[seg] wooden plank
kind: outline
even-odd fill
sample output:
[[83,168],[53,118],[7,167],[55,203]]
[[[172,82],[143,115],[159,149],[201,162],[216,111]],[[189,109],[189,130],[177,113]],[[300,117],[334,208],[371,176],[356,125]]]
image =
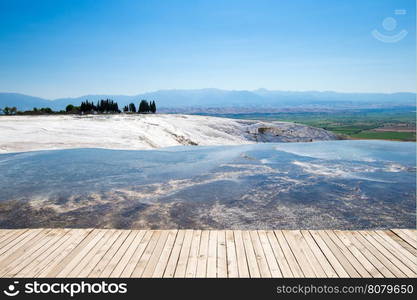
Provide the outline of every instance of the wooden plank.
[[0,230],[0,242],[3,246],[0,250],[0,276],[13,277],[153,277],[280,277],[371,277],[416,277],[417,261],[417,251],[413,244],[414,240],[410,235],[417,231],[401,229],[368,231],[312,230],[239,231],[177,230],[156,230],[74,229],[40,229]]
[[141,239],[139,244],[129,261],[122,272],[120,276],[123,278],[131,277],[133,272],[134,272],[136,266],[140,260],[148,244],[151,239],[154,232],[155,231],[149,230],[147,230],[145,234],[142,239]]
[[[105,261],[108,261],[107,265],[103,268],[101,273],[97,277],[107,278],[112,277],[112,274],[122,260],[125,254],[129,251],[130,247],[137,246],[132,244],[135,239],[140,232],[141,231],[135,230],[130,230],[126,233],[127,237],[120,243],[114,244],[117,249],[113,252],[108,251],[108,253],[113,253],[113,256],[111,258],[107,257]],[[116,272],[123,271],[122,267],[120,271],[118,268]],[[125,260],[122,261],[125,262]]]
[[261,277],[266,278],[270,278],[271,276],[271,272],[270,272],[266,257],[259,239],[258,232],[256,231],[250,231],[249,233],[250,235],[255,254]]
[[18,230],[11,230],[5,234],[5,235],[0,238],[0,256],[2,252],[3,251],[1,251],[3,247],[9,244],[10,242],[15,240],[21,235],[27,231],[29,230],[27,229],[20,229]]
[[94,246],[77,264],[67,275],[67,277],[73,278],[77,277],[81,277],[78,275],[85,269],[89,262],[93,259],[96,254],[101,248],[102,246],[106,244],[113,234],[114,234],[115,230],[105,230],[103,235],[102,236]]
[[89,243],[83,245],[82,247],[78,247],[78,251],[75,252],[75,253],[68,262],[63,267],[56,275],[56,277],[67,277],[70,273],[88,253],[98,242],[103,236],[105,233],[105,231],[101,229],[98,229],[93,232],[90,234],[95,236],[88,242]]
[[414,230],[408,229],[403,229],[400,231],[402,231],[407,234],[408,234],[408,235],[411,239],[417,243],[417,231],[415,228]]
[[187,264],[185,277],[190,278],[195,278],[196,276],[198,258],[199,250],[201,235],[202,231],[200,230],[194,230],[192,240],[191,247],[189,255]]
[[131,230],[119,230],[118,232],[119,234],[116,240],[112,243],[111,247],[107,249],[106,253],[102,257],[96,265],[91,271],[88,275],[88,277],[92,278],[96,278],[101,276],[102,273],[106,267],[110,262],[121,246],[125,241],[131,232]]
[[168,234],[167,240],[158,262],[152,275],[153,278],[162,278],[164,273],[175,242],[178,231],[179,230],[170,230]]
[[3,277],[13,277],[17,274],[28,265],[35,260],[40,255],[45,252],[49,251],[49,249],[54,243],[65,235],[68,230],[60,229],[53,229],[46,233],[42,237],[42,233],[38,235],[40,237],[34,242],[33,247],[26,247],[19,257],[0,271],[0,275]]
[[299,247],[309,263],[316,277],[318,277],[322,278],[327,277],[327,275],[322,266],[316,257],[302,234],[299,230],[293,230],[292,232]]
[[71,260],[73,256],[78,252],[77,247],[86,243],[94,236],[94,234],[90,236],[93,230],[91,229],[71,229],[69,233],[70,237],[53,252],[48,258],[48,263],[46,264],[44,263],[32,270],[33,277],[55,277],[62,267]]
[[9,231],[8,231],[4,233],[3,234],[0,238],[0,250],[4,244],[8,244],[4,242],[9,239],[9,238],[15,234],[15,232],[11,230]]
[[350,234],[346,231],[335,231],[335,233],[344,244],[350,249],[352,253],[362,264],[372,276],[376,278],[389,277],[393,277],[393,274],[386,269],[384,265],[363,246],[358,240],[354,238],[354,236]]
[[13,229],[0,229],[0,238],[11,231]]
[[[22,237],[19,242],[15,243],[4,252],[1,257],[0,264],[0,270],[5,270],[6,272],[10,270],[8,267],[9,265],[13,268],[16,261],[23,255],[27,252],[31,253],[37,249],[39,243],[42,239],[50,230],[48,229],[37,229],[32,231],[28,231],[28,234],[24,233],[21,237]],[[8,244],[11,245],[12,243]]]
[[387,232],[380,230],[376,231],[375,232],[381,237],[393,247],[400,253],[404,256],[403,257],[407,259],[411,262],[412,262],[414,270],[415,269],[417,269],[417,265],[416,256],[411,253],[404,248],[403,246],[393,239],[387,234]]
[[226,242],[225,231],[221,230],[222,231],[218,231],[217,236],[217,277],[220,278],[227,278],[227,255]]
[[292,251],[290,247],[281,230],[275,230],[274,232],[277,239],[280,245],[284,255],[294,277],[305,277],[305,276]]
[[409,252],[410,252],[413,257],[417,257],[417,249],[407,242],[402,238],[397,235],[397,234],[390,230],[388,230],[383,232],[387,233],[386,234],[396,242],[402,246],[400,247],[402,247]]
[[208,253],[207,266],[207,277],[210,278],[216,278],[217,276],[217,231],[213,230],[210,230],[209,239]]
[[116,241],[120,236],[122,232],[121,230],[113,230],[113,234],[109,237],[107,241],[100,246],[97,247],[97,250],[94,256],[84,267],[77,277],[88,277],[94,269],[96,267]]
[[258,230],[258,234],[261,246],[265,255],[266,260],[271,274],[271,277],[276,278],[281,278],[283,277],[281,271],[277,262],[272,248],[265,230]]
[[[393,254],[388,250],[385,248],[383,244],[386,244],[383,240],[378,241],[380,236],[376,236],[376,235],[366,231],[360,231],[359,233],[382,254],[403,273],[408,277],[414,277],[415,273]],[[382,241],[383,245],[379,242]]]
[[325,231],[330,238],[343,254],[344,256],[360,275],[361,277],[368,278],[372,277],[372,276],[365,268],[360,261],[359,262],[356,258],[340,239],[337,236],[333,231],[329,230],[325,230]]
[[[7,229],[3,229],[1,230],[2,234],[0,236],[0,251],[4,244],[8,244],[4,241],[7,241],[11,237],[16,235],[18,230]],[[24,232],[25,231],[21,229],[20,231]]]
[[318,262],[321,266],[322,270],[325,272],[325,276],[321,276],[324,277],[334,278],[338,277],[337,273],[336,272],[331,265],[326,257],[323,253],[320,248],[312,237],[309,231],[307,230],[302,230],[300,231],[307,245],[310,249],[312,251],[312,255],[317,259],[317,264]]
[[164,248],[166,242],[168,237],[168,232],[169,231],[166,230],[162,231],[159,238],[154,250],[146,266],[142,275],[143,278],[151,278],[155,270],[157,264],[160,258]]
[[[348,273],[344,268],[343,266],[327,244],[317,231],[309,231],[304,235],[310,235],[313,240],[314,240],[326,259],[336,273],[338,277],[342,278],[346,278],[350,277]],[[335,254],[343,257],[344,261],[346,261],[346,260],[340,252],[337,248],[338,247],[332,247],[339,251]],[[349,265],[353,270],[354,274],[357,274],[353,267]],[[329,275],[328,273],[329,277],[332,277]],[[324,262],[321,263],[324,264]],[[326,267],[325,270],[327,269]]]
[[196,275],[197,278],[205,278],[207,274],[207,262],[208,256],[209,238],[210,232],[209,230],[205,230],[203,231],[202,231],[200,240],[199,251],[197,262],[197,266]]
[[397,235],[412,247],[415,249],[417,248],[417,241],[413,238],[411,234],[407,233],[407,231],[398,229],[397,229],[390,230]]
[[293,277],[293,275],[290,267],[288,263],[276,237],[273,231],[271,230],[266,230],[266,235],[270,244],[275,258],[277,262],[283,277],[285,278],[289,278]]
[[112,257],[107,265],[103,270],[99,277],[107,278],[112,277],[112,274],[114,270],[115,270],[127,251],[129,250],[132,245],[132,243],[135,239],[139,232],[138,230],[131,230],[126,238],[123,243],[115,253],[113,257]]
[[2,257],[0,261],[0,266],[4,264],[7,264],[7,258],[9,255],[14,253],[14,251],[23,245],[27,242],[36,237],[37,233],[38,234],[45,229],[31,229],[33,230],[28,230],[19,235],[15,238],[12,236],[10,240],[8,240],[8,243],[1,248],[0,251],[0,257]]
[[23,278],[28,277],[35,277],[35,274],[41,270],[51,261],[52,261],[55,256],[55,251],[64,243],[71,237],[71,229],[64,229],[61,235],[57,235],[56,241],[50,246],[46,244],[47,249],[40,251],[43,253],[34,259],[27,265],[17,273],[14,276]]
[[0,241],[2,237],[8,234],[13,230],[11,229],[0,229]]
[[249,272],[251,278],[260,278],[261,276],[257,261],[256,255],[254,251],[250,234],[248,231],[242,231],[242,237],[245,249],[245,251],[247,259]]
[[175,271],[179,257],[184,239],[185,235],[185,231],[183,230],[179,230],[170,256],[163,276],[165,278],[170,278],[174,277]]
[[[313,236],[314,238],[316,233],[320,234],[319,235],[323,240],[342,266],[343,266],[344,270],[348,273],[350,277],[352,277],[356,278],[361,277],[361,275],[354,267],[349,260],[349,258],[345,256],[343,252],[346,252],[339,249],[339,248],[326,232],[327,231],[321,230],[319,230],[314,232]],[[337,266],[334,263],[333,266]],[[316,241],[318,241],[317,238]],[[338,243],[338,241],[335,242]]]
[[243,242],[242,233],[240,230],[235,230],[234,233],[235,244],[236,252],[237,263],[238,269],[238,273],[240,278],[249,278],[250,276],[247,261],[244,244]]
[[236,248],[235,243],[234,234],[232,230],[227,230],[226,233],[226,243],[227,263],[228,277],[231,278],[237,278],[239,277],[238,264],[236,252]]
[[[405,277],[405,274],[386,257],[374,246],[366,239],[360,234],[361,233],[356,231],[354,232],[350,232],[350,234],[354,236],[360,243],[386,267],[392,275],[387,274],[383,273],[385,277]],[[365,253],[365,251],[362,252]]]
[[34,252],[45,243],[44,239],[47,239],[47,234],[51,231],[48,229],[42,230],[32,237],[30,235],[16,244],[3,254],[3,257],[0,262],[0,276],[4,276],[8,272],[10,271],[25,259],[26,257]]
[[159,230],[154,230],[151,239],[147,245],[133,272],[132,273],[131,277],[137,278],[141,277],[149,261],[149,260],[153,253],[160,237],[161,235],[161,231]]
[[8,230],[0,239],[0,249],[5,245],[9,243],[8,241],[12,240],[12,239],[16,238],[20,235],[29,230],[27,229],[15,229],[11,230]]
[[174,275],[175,278],[183,278],[185,277],[188,258],[191,246],[193,234],[193,230],[186,230],[184,239],[179,257]]
[[414,247],[416,242],[417,244],[417,230],[405,229],[400,229],[398,230],[402,232],[410,238],[410,240],[414,242]]
[[[74,241],[70,246],[71,251],[62,251],[67,254],[64,256],[59,255],[57,258],[62,259],[59,263],[54,265],[53,269],[48,268],[44,271],[40,272],[45,276],[45,271],[48,270],[47,277],[58,277],[61,272],[65,269],[65,271],[70,271],[69,268],[74,265],[74,263],[70,264],[73,260],[77,258],[81,252],[83,252],[85,248],[101,232],[100,230],[95,229],[93,230],[88,230],[87,234],[82,236],[85,237],[81,240],[75,238]],[[74,243],[77,242],[77,244]]]
[[400,247],[397,243],[388,237],[388,239],[385,239],[375,231],[366,231],[366,233],[370,234],[381,245],[390,252],[399,260],[411,270],[412,270],[414,274],[416,271],[416,266],[413,261],[407,258],[403,253],[404,249]]
[[142,239],[145,235],[146,234],[146,230],[135,230],[136,234],[129,246],[127,248],[125,252],[118,262],[113,270],[110,275],[110,277],[115,278],[121,277],[121,275],[134,254],[139,246]]
[[287,230],[282,230],[282,232],[290,247],[296,259],[302,270],[302,271],[306,277],[317,277],[310,263],[305,254],[299,245],[300,241],[299,237],[295,234],[295,232]]

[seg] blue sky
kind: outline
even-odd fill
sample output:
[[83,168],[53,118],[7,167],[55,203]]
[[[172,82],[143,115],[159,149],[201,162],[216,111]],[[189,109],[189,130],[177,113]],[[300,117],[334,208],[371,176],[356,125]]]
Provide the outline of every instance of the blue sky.
[[[331,90],[345,92],[392,92],[416,90],[416,9],[414,0],[252,0],[190,0],[99,0],[51,0],[0,0],[0,92],[18,92],[48,98],[80,96],[86,94],[133,94],[161,89],[190,89],[199,88],[296,90]],[[395,43],[385,43],[375,39],[371,33],[375,28],[382,34],[392,36],[405,29],[408,33],[406,37]],[[388,22],[392,27],[383,26],[383,20],[390,17],[396,21],[395,29],[391,18]],[[395,9],[405,9],[407,14],[395,15]]]

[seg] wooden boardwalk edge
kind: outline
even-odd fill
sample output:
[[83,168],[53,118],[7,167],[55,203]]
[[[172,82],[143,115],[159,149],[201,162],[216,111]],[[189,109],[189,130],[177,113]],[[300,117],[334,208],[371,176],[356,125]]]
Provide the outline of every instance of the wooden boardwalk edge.
[[376,278],[417,277],[417,229],[365,230],[355,230],[351,231],[339,230],[127,230],[105,229],[60,229],[42,228],[40,229],[0,229],[0,276],[5,278],[42,277],[72,278],[81,277],[125,278],[129,277],[180,278],[212,277],[225,278],[241,277],[246,278],[314,277],[371,277]]

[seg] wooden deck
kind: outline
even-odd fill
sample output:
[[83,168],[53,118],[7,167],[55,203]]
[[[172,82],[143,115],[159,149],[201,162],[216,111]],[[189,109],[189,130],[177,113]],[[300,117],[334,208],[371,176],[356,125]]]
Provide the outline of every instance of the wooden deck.
[[230,230],[223,231],[207,230],[139,230],[89,229],[0,229],[0,277],[209,277],[416,277],[417,263],[417,230],[338,231],[334,230],[262,230],[252,231]]

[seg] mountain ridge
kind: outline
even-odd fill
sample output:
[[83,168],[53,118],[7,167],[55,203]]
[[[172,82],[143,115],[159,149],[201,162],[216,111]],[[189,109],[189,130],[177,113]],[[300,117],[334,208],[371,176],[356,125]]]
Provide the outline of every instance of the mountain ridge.
[[157,106],[165,111],[192,108],[202,109],[207,108],[255,108],[260,109],[309,107],[314,108],[355,108],[401,106],[416,106],[416,94],[411,92],[385,93],[343,93],[331,91],[287,91],[260,89],[254,90],[225,90],[212,88],[204,89],[174,89],[160,90],[133,95],[92,94],[76,97],[57,98],[52,100],[18,93],[0,93],[0,107],[15,106],[20,110],[29,110],[35,107],[50,107],[55,110],[65,109],[68,104],[78,105],[85,100],[95,101],[108,98],[115,100],[121,107],[131,102],[137,103],[142,99],[153,100],[157,101]]

